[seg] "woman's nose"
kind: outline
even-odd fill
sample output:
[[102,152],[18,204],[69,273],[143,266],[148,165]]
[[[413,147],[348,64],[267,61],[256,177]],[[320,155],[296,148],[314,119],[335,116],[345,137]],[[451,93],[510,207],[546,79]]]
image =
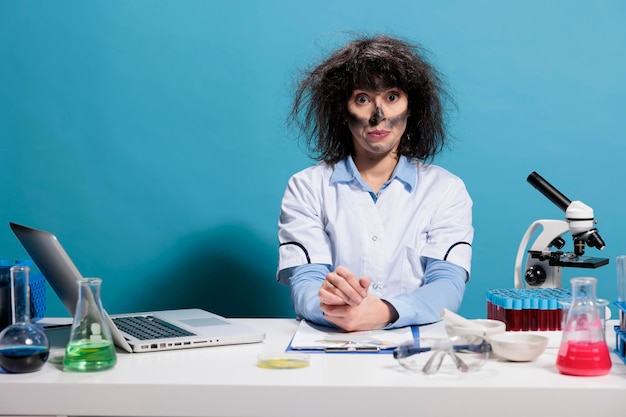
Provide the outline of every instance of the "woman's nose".
[[378,125],[383,119],[384,121],[384,114],[381,107],[380,106],[376,106],[376,108],[371,117],[369,121],[372,126]]

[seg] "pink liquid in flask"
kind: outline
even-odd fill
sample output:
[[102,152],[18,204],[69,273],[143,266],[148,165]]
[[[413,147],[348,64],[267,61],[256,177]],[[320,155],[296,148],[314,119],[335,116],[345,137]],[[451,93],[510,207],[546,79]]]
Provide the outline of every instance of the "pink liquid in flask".
[[604,327],[600,318],[596,300],[596,279],[592,277],[580,277],[571,279],[572,289],[572,301],[563,330],[563,335],[556,362],[557,369],[563,374],[578,376],[598,376],[608,374],[612,366],[607,344],[605,338]]
[[611,362],[608,347],[605,341],[596,341],[592,342],[586,341],[570,341],[560,346],[556,364],[557,368],[562,374],[578,376],[598,376],[607,374],[611,368]]

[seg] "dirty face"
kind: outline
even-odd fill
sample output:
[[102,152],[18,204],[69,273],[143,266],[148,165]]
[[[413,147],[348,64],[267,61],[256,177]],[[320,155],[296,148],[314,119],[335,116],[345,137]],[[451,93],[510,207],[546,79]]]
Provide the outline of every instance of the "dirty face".
[[395,88],[386,88],[380,91],[361,89],[354,90],[347,104],[348,117],[347,122],[352,135],[356,155],[362,154],[373,156],[383,156],[396,151],[407,125],[407,119],[409,115],[408,106],[408,97],[402,90]]

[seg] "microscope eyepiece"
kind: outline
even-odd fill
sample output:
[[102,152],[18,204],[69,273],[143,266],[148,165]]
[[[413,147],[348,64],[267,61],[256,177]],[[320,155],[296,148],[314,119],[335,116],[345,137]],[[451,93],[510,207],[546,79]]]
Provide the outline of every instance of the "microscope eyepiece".
[[533,171],[528,177],[527,181],[558,207],[565,212],[571,203],[571,200],[565,196],[547,181],[537,173]]

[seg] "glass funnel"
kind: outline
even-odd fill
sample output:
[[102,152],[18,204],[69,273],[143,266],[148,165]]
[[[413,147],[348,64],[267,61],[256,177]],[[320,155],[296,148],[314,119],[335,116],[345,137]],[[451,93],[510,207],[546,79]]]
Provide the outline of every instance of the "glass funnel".
[[572,300],[563,329],[563,334],[556,362],[557,369],[563,374],[579,376],[595,376],[607,374],[611,368],[611,362],[604,332],[604,325],[601,319],[596,298],[596,279],[588,277],[571,278]]
[[66,350],[64,360],[64,369],[68,371],[76,371],[83,372],[100,371],[112,368],[116,363],[116,355],[115,348],[101,301],[100,293],[102,280],[98,278],[85,278],[78,281],[79,293],[69,341]]
[[12,266],[10,270],[10,306],[11,324],[0,332],[0,367],[9,373],[24,373],[37,371],[41,369],[47,361],[49,356],[49,341],[43,330],[38,326],[32,323],[30,319],[30,305],[28,280],[30,267],[26,266]]

